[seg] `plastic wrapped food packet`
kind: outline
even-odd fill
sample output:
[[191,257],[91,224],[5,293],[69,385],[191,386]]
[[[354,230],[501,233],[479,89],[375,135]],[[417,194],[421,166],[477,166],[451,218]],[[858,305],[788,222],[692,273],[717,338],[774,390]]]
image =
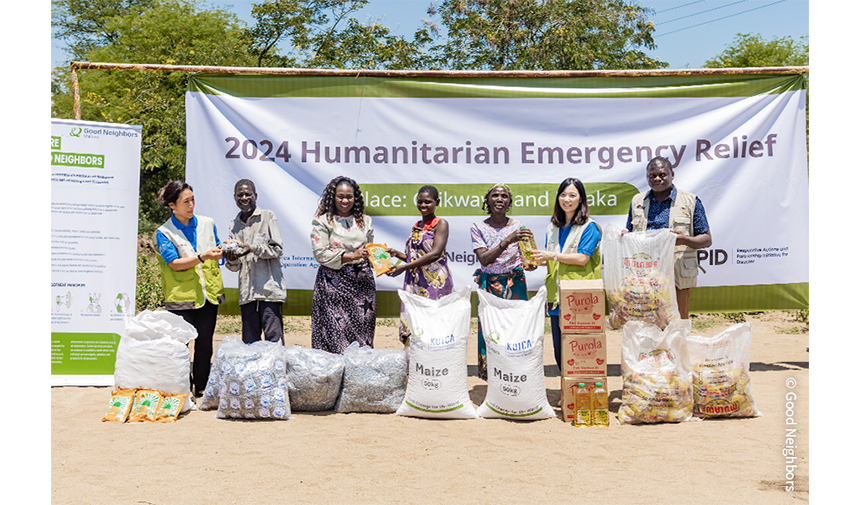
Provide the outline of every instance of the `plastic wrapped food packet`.
[[403,302],[407,321],[412,331],[409,348],[409,372],[404,400],[397,410],[398,415],[429,418],[456,419],[473,418],[478,417],[469,395],[467,365],[467,345],[470,329],[471,304],[470,300],[471,288],[467,286],[435,300],[398,290],[399,296]]
[[279,342],[258,341],[225,354],[224,361],[229,371],[224,373],[224,386],[219,393],[219,403],[215,418],[226,419],[254,419],[285,420],[291,418],[286,371],[285,347]]
[[405,397],[408,368],[406,351],[393,349],[374,349],[368,346],[359,346],[358,342],[353,342],[344,351],[345,365],[341,393],[335,405],[335,411],[339,413],[359,412],[376,413],[395,413]]
[[180,412],[180,408],[184,402],[186,395],[184,394],[164,394],[156,411],[155,423],[175,422]]
[[690,329],[690,320],[678,320],[672,321],[663,331],[654,325],[636,321],[626,323],[623,328],[622,349],[622,403],[618,412],[619,422],[627,424],[669,422],[682,422],[692,420],[693,396],[691,368],[686,339]]
[[233,252],[237,253],[242,251],[241,250],[237,242],[229,242],[227,243],[222,243],[221,248],[222,252]]
[[333,409],[341,389],[345,361],[342,355],[328,352],[320,349],[304,348],[295,346],[285,349],[285,357],[287,364],[287,376],[291,412],[308,411],[324,411]]
[[157,416],[157,410],[160,404],[162,397],[161,391],[145,388],[136,389],[134,400],[134,404],[128,417],[128,422],[154,422]]
[[225,386],[224,380],[225,374],[231,371],[232,367],[230,360],[225,359],[226,356],[234,352],[243,352],[245,345],[239,336],[225,336],[219,344],[214,354],[209,376],[203,395],[198,406],[199,410],[214,410],[218,408],[220,396],[220,392],[224,390]]
[[663,329],[672,321],[680,318],[677,305],[674,277],[674,260],[675,236],[667,229],[632,232],[623,235],[620,229],[608,225],[601,244],[604,260],[602,270],[609,308],[607,323],[612,329],[620,329],[627,321],[640,321],[655,325]]
[[108,410],[102,421],[113,421],[126,422],[134,402],[135,394],[136,389],[128,388],[119,388],[112,392],[111,398]]
[[749,369],[752,328],[748,321],[734,325],[712,337],[689,336],[687,340],[691,359],[694,399],[694,416],[702,418],[725,417],[752,417],[761,415],[757,408],[753,397]]
[[371,264],[377,277],[394,269],[395,262],[387,251],[387,244],[381,244],[369,243],[364,246],[368,251]]
[[479,304],[478,312],[486,339],[488,376],[486,398],[476,411],[482,418],[500,418],[519,421],[554,418],[556,414],[547,400],[543,359],[543,340],[545,324],[546,287],[541,287],[535,296],[528,300],[508,300],[497,297],[483,290],[478,291]]

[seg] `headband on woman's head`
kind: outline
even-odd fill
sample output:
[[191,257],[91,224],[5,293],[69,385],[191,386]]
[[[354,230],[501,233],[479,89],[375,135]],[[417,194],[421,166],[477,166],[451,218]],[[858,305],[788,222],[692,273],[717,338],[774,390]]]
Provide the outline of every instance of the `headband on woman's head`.
[[501,188],[508,192],[512,194],[510,187],[507,184],[499,182],[501,183],[497,183],[490,188],[490,192],[491,191],[497,188]]

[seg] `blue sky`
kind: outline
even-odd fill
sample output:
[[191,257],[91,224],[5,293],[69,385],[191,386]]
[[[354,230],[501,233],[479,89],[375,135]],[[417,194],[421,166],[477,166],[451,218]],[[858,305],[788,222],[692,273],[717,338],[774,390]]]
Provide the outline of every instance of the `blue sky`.
[[[649,17],[656,25],[655,33],[656,49],[647,51],[649,55],[669,63],[671,68],[701,68],[706,60],[722,52],[738,33],[760,34],[766,39],[787,36],[796,38],[809,35],[809,2],[805,0],[652,0],[640,2],[656,11]],[[416,29],[429,17],[426,12],[432,0],[371,0],[370,5],[355,15],[360,21],[377,20],[391,29],[394,34],[410,38]],[[247,23],[251,24],[251,0],[209,0],[209,4],[226,8],[234,12]],[[52,67],[65,64],[68,57],[63,53],[61,42],[52,39]]]

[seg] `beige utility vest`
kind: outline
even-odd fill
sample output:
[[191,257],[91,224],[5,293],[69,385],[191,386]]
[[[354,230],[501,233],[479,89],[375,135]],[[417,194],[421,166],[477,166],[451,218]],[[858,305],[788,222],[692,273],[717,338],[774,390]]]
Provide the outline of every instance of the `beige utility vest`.
[[[683,233],[690,237],[694,237],[693,224],[693,217],[696,201],[696,195],[676,189],[676,197],[671,206],[669,217],[669,229]],[[675,266],[675,278],[676,288],[683,289],[695,287],[697,283],[698,263],[696,250],[684,245],[676,245],[674,254]],[[647,191],[634,196],[631,203],[632,215],[632,231],[645,231],[647,227],[650,199],[646,198]]]

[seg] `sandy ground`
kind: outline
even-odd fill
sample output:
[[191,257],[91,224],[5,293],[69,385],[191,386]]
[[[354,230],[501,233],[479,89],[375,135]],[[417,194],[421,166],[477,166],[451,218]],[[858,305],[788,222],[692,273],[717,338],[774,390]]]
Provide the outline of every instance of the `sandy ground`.
[[[763,417],[653,425],[619,425],[615,415],[621,402],[621,331],[607,333],[612,422],[610,428],[576,428],[558,418],[529,422],[498,420],[430,420],[386,414],[293,413],[294,420],[273,422],[216,420],[214,411],[191,411],[172,424],[123,424],[100,421],[108,408],[109,387],[56,387],[51,389],[51,497],[54,504],[390,504],[493,503],[516,504],[640,504],[785,504],[809,502],[809,361],[807,328],[787,312],[769,312],[753,316],[752,373],[753,394]],[[287,345],[311,346],[308,318],[287,318]],[[487,384],[476,377],[476,338],[469,339],[470,395],[476,406],[483,401]],[[552,405],[558,404],[559,379],[547,333],[545,349],[547,395]],[[401,348],[393,323],[377,326],[376,347]],[[731,325],[724,317],[704,316],[693,321],[716,324],[693,332],[709,336]],[[795,450],[796,461],[787,460],[786,449]],[[787,439],[787,430],[796,428],[797,437]]]

